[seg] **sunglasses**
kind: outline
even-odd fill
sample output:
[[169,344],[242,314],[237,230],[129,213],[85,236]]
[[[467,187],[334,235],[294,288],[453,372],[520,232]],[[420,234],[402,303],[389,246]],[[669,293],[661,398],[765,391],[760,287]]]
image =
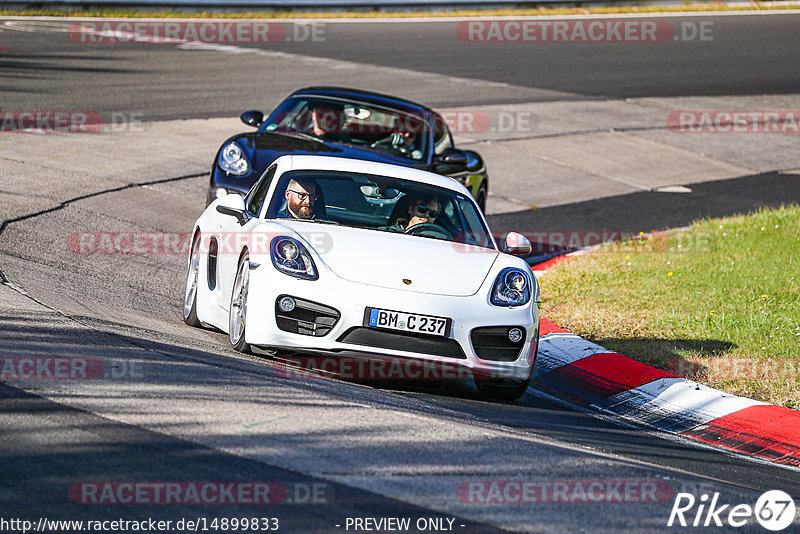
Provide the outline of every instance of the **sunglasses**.
[[430,218],[436,218],[440,213],[440,211],[430,208],[423,204],[419,204],[415,207],[417,212],[422,215],[429,215]]
[[304,202],[307,198],[312,202],[314,202],[318,200],[318,196],[316,194],[312,195],[308,193],[303,193],[293,190],[287,190],[299,196],[300,202]]

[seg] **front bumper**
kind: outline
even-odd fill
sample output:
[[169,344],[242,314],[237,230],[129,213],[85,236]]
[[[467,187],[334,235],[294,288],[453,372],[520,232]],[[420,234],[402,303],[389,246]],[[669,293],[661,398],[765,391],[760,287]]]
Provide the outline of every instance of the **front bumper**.
[[[447,366],[458,365],[476,373],[493,377],[524,380],[528,378],[535,362],[538,343],[539,309],[535,302],[516,308],[502,308],[490,305],[487,284],[473,296],[460,297],[427,294],[358,284],[337,277],[329,272],[316,281],[298,280],[279,273],[266,261],[257,268],[250,271],[246,341],[252,345],[324,355],[355,357],[389,357],[437,362]],[[409,337],[398,331],[364,328],[365,310],[369,307],[450,318],[453,324],[446,338],[416,335]],[[278,320],[286,329],[286,320],[277,319],[276,301],[285,295],[334,309],[339,315],[334,322],[327,317],[323,335],[315,335],[309,320],[298,333],[279,329]],[[471,335],[476,328],[519,326],[525,331],[518,357],[512,361],[491,361],[478,356]]]

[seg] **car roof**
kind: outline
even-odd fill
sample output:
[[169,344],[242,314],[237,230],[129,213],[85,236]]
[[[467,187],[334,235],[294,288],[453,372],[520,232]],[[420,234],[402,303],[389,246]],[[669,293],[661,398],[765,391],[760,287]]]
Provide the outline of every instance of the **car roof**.
[[396,165],[381,163],[349,158],[309,155],[285,155],[274,161],[284,170],[322,170],[352,172],[403,179],[435,186],[462,193],[471,198],[468,191],[460,182],[448,177],[422,170]]
[[375,92],[361,90],[352,88],[325,86],[314,86],[301,89],[294,92],[290,97],[301,96],[315,96],[336,98],[378,105],[421,116],[424,116],[434,112],[432,109],[417,103],[404,99]]

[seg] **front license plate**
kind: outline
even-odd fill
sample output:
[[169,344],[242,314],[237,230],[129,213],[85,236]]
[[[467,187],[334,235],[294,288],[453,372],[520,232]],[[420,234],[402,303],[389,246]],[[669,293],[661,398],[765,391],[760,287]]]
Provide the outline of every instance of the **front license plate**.
[[451,320],[447,318],[372,308],[367,308],[365,320],[365,325],[371,327],[382,328],[440,336],[448,336],[449,334]]

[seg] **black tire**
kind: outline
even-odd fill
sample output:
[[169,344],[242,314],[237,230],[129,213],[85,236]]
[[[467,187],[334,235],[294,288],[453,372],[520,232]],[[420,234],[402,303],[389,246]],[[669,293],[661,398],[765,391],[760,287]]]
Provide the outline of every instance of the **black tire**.
[[[538,348],[539,344],[537,336],[532,348],[534,356],[529,375],[526,380],[520,380],[489,378],[476,374],[473,375],[476,386],[480,393],[485,397],[500,400],[512,401],[520,398],[527,390],[531,382],[535,370],[538,357]],[[538,336],[539,327],[537,322],[536,332]]]
[[[200,234],[197,234],[193,241],[189,261],[185,292],[183,314],[183,319],[186,324],[193,327],[200,327],[202,325],[197,316],[197,286],[199,279],[199,271],[200,255],[199,251],[200,239]],[[194,286],[192,290],[190,287],[190,283]]]
[[485,215],[486,212],[486,205],[488,194],[488,189],[486,184],[486,180],[484,180],[479,187],[476,197],[476,201],[479,206],[481,210]]
[[[247,300],[249,288],[249,255],[246,251],[242,256],[239,262],[231,294],[231,301],[229,309],[229,338],[232,346],[236,351],[246,353],[251,353],[252,349],[250,344],[246,343],[246,320]],[[240,323],[240,327],[234,327],[235,323]],[[238,315],[235,319],[234,314]]]
[[518,399],[526,392],[531,381],[531,375],[525,380],[517,380],[491,379],[475,377],[476,386],[479,392],[485,397],[498,400],[513,401]]

